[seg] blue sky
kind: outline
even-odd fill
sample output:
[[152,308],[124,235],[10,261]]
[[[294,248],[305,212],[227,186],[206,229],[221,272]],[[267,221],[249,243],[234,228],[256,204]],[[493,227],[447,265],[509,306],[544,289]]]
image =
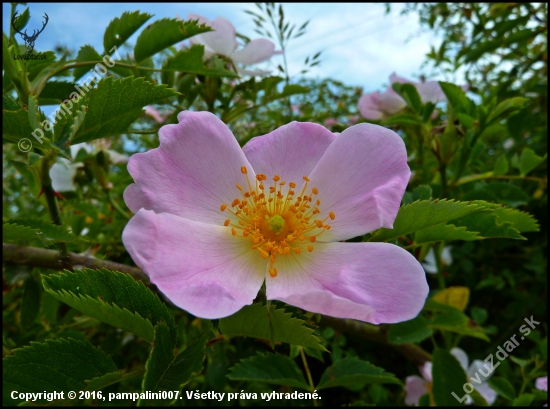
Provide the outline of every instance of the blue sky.
[[[388,82],[389,75],[395,71],[398,75],[414,79],[422,72],[434,79],[444,79],[442,75],[421,70],[421,66],[431,45],[439,45],[440,39],[431,32],[420,33],[416,15],[400,16],[401,4],[393,4],[390,15],[385,15],[384,4],[334,3],[291,3],[283,5],[287,19],[298,26],[307,20],[312,20],[305,35],[290,42],[287,52],[290,75],[298,75],[305,58],[323,50],[320,66],[313,69],[306,75],[313,77],[331,77],[350,85],[363,87],[366,93],[382,89]],[[40,28],[44,12],[49,15],[49,24],[36,42],[36,50],[43,51],[52,49],[59,44],[64,44],[75,50],[87,43],[101,51],[104,30],[112,19],[127,11],[139,10],[155,15],[149,22],[166,17],[173,18],[177,16],[184,18],[190,13],[200,14],[212,20],[219,16],[223,16],[232,22],[238,31],[252,39],[261,37],[254,30],[252,19],[243,11],[257,9],[252,3],[26,3],[31,12],[31,19],[27,27],[29,32],[36,28]],[[10,3],[3,3],[3,32],[9,31]],[[282,63],[282,56],[275,56],[265,67],[276,73],[276,65]],[[19,4],[17,11],[22,12],[25,8]],[[135,42],[136,34],[129,42]]]

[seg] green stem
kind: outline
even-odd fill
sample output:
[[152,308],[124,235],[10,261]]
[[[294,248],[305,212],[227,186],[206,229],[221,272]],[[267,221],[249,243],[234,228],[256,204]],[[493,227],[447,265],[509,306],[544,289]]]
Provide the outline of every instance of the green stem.
[[[315,389],[310,370],[307,361],[303,348],[300,345],[299,349],[302,360],[306,373],[311,390],[312,393]],[[314,406],[317,406],[317,403],[315,399],[312,401],[314,402]]]
[[111,194],[111,192],[110,190],[106,190],[106,193],[110,204],[123,216],[127,219],[130,219],[132,216],[127,213],[114,199]]
[[447,165],[444,163],[440,163],[439,168],[441,178],[442,192],[442,196],[445,198],[447,194],[447,186],[446,167]]
[[[47,204],[50,216],[54,224],[61,226],[62,224],[61,218],[59,212],[59,210],[54,193],[54,191],[51,185],[51,180],[49,174],[51,157],[44,157],[42,161],[42,188]],[[65,262],[67,261],[68,255],[66,243],[62,242],[58,242],[58,247],[60,254],[61,259]]]
[[544,178],[533,177],[517,175],[503,175],[493,176],[493,171],[489,171],[481,174],[477,174],[465,176],[461,178],[456,182],[456,186],[457,186],[475,181],[489,179],[514,180],[526,180],[535,181],[541,183],[546,182],[546,179]]
[[440,289],[443,290],[446,288],[445,284],[445,280],[443,275],[441,259],[441,254],[444,244],[444,242],[440,242],[434,246],[434,256],[436,264],[437,271],[437,275]]

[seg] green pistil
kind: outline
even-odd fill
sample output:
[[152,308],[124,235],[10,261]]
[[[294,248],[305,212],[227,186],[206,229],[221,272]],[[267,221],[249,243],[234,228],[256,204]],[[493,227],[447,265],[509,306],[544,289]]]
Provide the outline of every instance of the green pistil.
[[275,215],[269,219],[270,217],[266,216],[266,220],[270,219],[269,220],[268,227],[268,228],[276,234],[277,234],[281,233],[286,223],[284,218],[279,215]]

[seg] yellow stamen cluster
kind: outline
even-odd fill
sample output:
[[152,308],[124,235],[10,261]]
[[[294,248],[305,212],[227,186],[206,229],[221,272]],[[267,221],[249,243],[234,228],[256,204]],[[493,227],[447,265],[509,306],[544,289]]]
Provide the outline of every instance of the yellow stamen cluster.
[[236,218],[225,220],[224,226],[231,226],[232,236],[251,239],[252,249],[258,250],[263,259],[269,259],[269,272],[272,278],[277,276],[277,270],[274,266],[277,256],[291,253],[300,254],[301,250],[312,252],[314,248],[312,244],[316,242],[317,237],[325,231],[330,229],[330,225],[324,223],[329,219],[334,220],[336,215],[331,211],[325,219],[314,218],[321,213],[319,209],[321,201],[312,197],[318,194],[318,189],[313,187],[309,196],[306,192],[310,180],[307,176],[303,176],[305,183],[299,194],[295,193],[296,183],[289,181],[286,194],[282,193],[285,183],[277,174],[273,178],[273,185],[266,188],[263,183],[267,180],[266,174],[256,174],[256,181],[253,185],[248,176],[246,167],[242,166],[241,171],[246,179],[248,191],[237,183],[236,187],[241,193],[241,198],[235,198],[231,204],[221,204],[220,210],[232,213]]

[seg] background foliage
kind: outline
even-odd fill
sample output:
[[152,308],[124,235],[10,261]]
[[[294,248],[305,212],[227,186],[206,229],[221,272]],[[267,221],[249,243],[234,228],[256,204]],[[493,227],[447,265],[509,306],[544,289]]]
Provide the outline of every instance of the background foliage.
[[[240,78],[232,62],[219,56],[203,62],[204,48],[200,45],[179,49],[180,42],[209,29],[194,22],[172,19],[154,20],[152,16],[135,10],[113,20],[105,30],[103,51],[84,44],[75,56],[65,50],[45,51],[47,60],[14,60],[13,55],[26,53],[13,30],[3,35],[3,343],[4,405],[17,404],[10,392],[101,391],[71,405],[133,405],[128,399],[105,401],[100,397],[119,392],[180,391],[183,399],[158,401],[140,399],[136,404],[211,405],[241,404],[403,405],[405,377],[418,374],[418,366],[433,360],[435,384],[420,403],[442,405],[457,404],[450,391],[461,395],[466,376],[448,350],[459,345],[473,361],[495,353],[531,315],[540,323],[499,367],[489,383],[499,393],[495,405],[541,405],[548,397],[533,387],[535,378],[546,375],[547,347],[547,5],[543,3],[414,3],[405,12],[417,14],[425,29],[442,32],[444,42],[427,55],[426,65],[448,77],[458,72],[465,73],[469,92],[450,82],[440,82],[448,102],[440,106],[422,103],[414,86],[392,84],[407,103],[407,109],[380,122],[404,137],[413,173],[393,230],[382,229],[351,241],[385,241],[400,245],[422,260],[433,247],[438,274],[427,276],[432,291],[420,316],[405,323],[376,326],[312,314],[278,302],[267,304],[261,299],[230,317],[214,321],[196,318],[170,304],[134,265],[121,242],[121,232],[131,216],[121,194],[132,181],[124,165],[111,164],[106,149],[81,150],[74,159],[82,164],[75,175],[76,191],[58,195],[53,189],[48,171],[59,158],[71,158],[70,145],[110,137],[112,150],[129,155],[158,147],[158,123],[143,114],[145,105],[153,105],[173,123],[181,109],[210,110],[228,124],[241,144],[293,120],[318,122],[338,133],[361,120],[356,106],[362,90],[327,78],[315,80],[291,75],[283,65],[276,76]],[[250,13],[262,35],[271,37],[282,50],[308,27],[286,21],[282,7],[267,2]],[[73,102],[51,131],[45,128],[41,106],[61,104],[106,54],[117,62],[85,97]],[[184,391],[257,393],[258,399],[243,394],[231,402],[189,398]],[[262,399],[260,393],[317,391],[322,400]],[[442,249],[450,244],[454,262],[446,265],[441,260]],[[33,147],[28,153],[17,149],[22,138],[30,139]],[[305,61],[304,71],[322,61],[318,53]],[[38,128],[45,135],[42,145],[29,135]],[[476,393],[471,396],[479,406],[486,402]],[[126,40],[139,31],[135,45]],[[18,21],[28,20],[27,10]]]

